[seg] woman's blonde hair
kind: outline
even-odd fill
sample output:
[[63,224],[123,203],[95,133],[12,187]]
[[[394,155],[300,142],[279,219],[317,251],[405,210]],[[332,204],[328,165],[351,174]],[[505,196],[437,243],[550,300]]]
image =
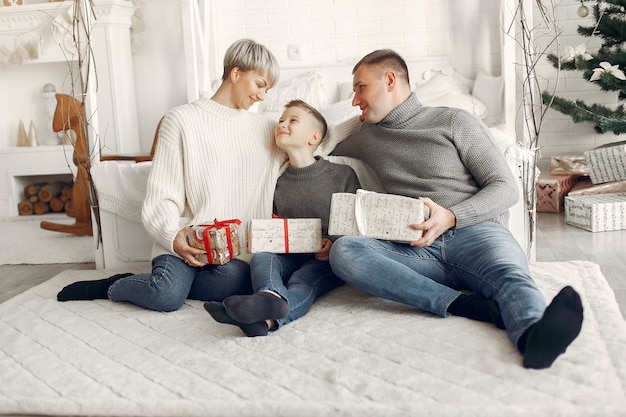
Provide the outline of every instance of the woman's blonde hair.
[[230,75],[233,68],[237,67],[244,72],[255,70],[268,75],[270,87],[276,85],[279,79],[280,71],[278,62],[274,55],[263,45],[258,43],[253,40],[244,38],[236,41],[227,49],[224,58],[224,72],[221,81],[225,81]]

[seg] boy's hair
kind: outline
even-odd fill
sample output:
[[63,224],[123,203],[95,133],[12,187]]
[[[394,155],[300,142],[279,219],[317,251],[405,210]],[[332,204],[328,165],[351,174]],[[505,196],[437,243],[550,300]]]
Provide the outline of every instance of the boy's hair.
[[325,140],[328,128],[326,120],[320,112],[312,106],[300,99],[290,100],[285,106],[285,109],[292,107],[300,108],[306,111],[312,115],[316,121],[320,124],[322,136],[322,141],[321,139],[320,144]]
[[258,43],[253,40],[244,38],[236,41],[228,48],[225,54],[223,63],[224,71],[221,81],[225,81],[229,76],[232,69],[237,67],[244,72],[256,70],[264,74],[267,73],[269,77],[270,88],[278,82],[280,71],[278,62],[274,55],[263,45]]
[[364,64],[371,65],[378,65],[383,71],[391,70],[395,73],[397,77],[406,81],[410,85],[408,68],[404,59],[396,52],[390,49],[381,49],[372,52],[363,57],[353,68],[352,74],[354,74],[360,66]]

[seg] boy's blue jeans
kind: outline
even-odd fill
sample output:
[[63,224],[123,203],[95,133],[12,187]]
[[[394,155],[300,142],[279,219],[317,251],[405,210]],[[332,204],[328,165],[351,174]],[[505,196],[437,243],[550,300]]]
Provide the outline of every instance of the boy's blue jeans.
[[239,294],[250,294],[252,290],[251,286],[249,265],[243,261],[234,259],[223,265],[207,265],[201,268],[189,266],[181,258],[171,255],[160,255],[152,260],[152,272],[134,275],[117,280],[109,289],[108,298],[116,302],[129,302],[144,308],[157,311],[174,311],[181,307],[187,298],[204,301],[220,301],[229,296]]
[[461,291],[470,291],[497,302],[509,337],[517,345],[517,341],[527,329],[541,318],[546,307],[545,299],[537,287],[530,274],[525,254],[511,233],[501,226],[491,222],[485,222],[459,229],[451,229],[442,234],[430,247],[418,248],[405,244],[353,236],[342,237],[335,241],[330,252],[330,263],[335,274],[346,282],[359,287],[371,294],[413,306],[419,309],[444,317],[451,302],[459,296]]
[[315,254],[277,254],[264,252],[254,254],[250,264],[253,290],[255,293],[265,290],[273,291],[279,294],[289,303],[289,313],[285,318],[276,320],[279,327],[305,315],[309,310],[315,300],[344,283],[333,274],[329,262],[315,259]]

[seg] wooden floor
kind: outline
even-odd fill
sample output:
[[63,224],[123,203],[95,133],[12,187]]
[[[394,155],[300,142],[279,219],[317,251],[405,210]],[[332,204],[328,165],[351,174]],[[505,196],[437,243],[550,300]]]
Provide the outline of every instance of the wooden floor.
[[[626,250],[626,231],[617,231],[593,233],[567,225],[565,223],[563,214],[538,213],[537,242],[536,249],[538,262],[551,261],[586,260],[594,262],[600,265],[601,269],[614,291],[622,313],[626,318]],[[26,265],[8,265],[0,266],[0,303],[54,276],[63,270],[72,269],[95,269],[93,262],[86,264]]]

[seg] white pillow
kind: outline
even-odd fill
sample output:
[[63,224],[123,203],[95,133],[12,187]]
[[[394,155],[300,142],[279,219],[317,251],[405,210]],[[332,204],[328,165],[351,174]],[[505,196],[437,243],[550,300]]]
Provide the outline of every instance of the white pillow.
[[337,102],[330,105],[323,109],[321,113],[326,120],[328,126],[331,126],[339,124],[353,117],[362,115],[359,106],[353,107],[351,103],[352,99],[348,98]]
[[329,103],[322,73],[316,71],[312,71],[300,77],[295,78],[285,83],[279,83],[268,91],[265,100],[259,103],[259,111],[266,112],[282,112],[286,104],[290,101],[296,99],[300,99],[319,110],[327,107]]
[[504,95],[504,87],[503,78],[500,76],[492,76],[481,70],[480,70],[473,85],[472,95],[480,100],[486,105],[487,113],[483,120],[488,126],[494,126],[500,124],[504,121],[503,107]]
[[351,99],[354,97],[353,82],[351,81],[343,81],[345,82],[340,82],[338,86],[339,92],[339,100]]
[[419,101],[424,105],[433,107],[442,106],[459,108],[471,112],[481,119],[486,116],[487,112],[486,105],[480,100],[464,91],[464,89],[453,75],[446,75],[443,73],[437,73],[425,82],[418,85],[414,91]]

